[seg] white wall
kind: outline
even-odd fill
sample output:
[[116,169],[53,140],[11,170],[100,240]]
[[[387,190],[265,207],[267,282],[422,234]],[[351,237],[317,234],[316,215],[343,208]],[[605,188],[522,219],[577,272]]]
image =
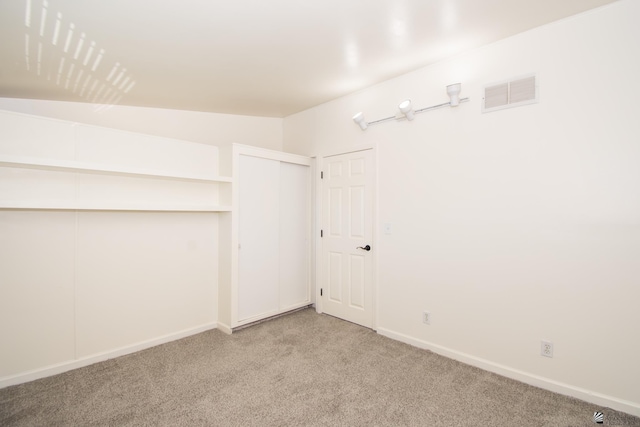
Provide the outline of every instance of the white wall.
[[[183,210],[195,206],[219,204],[219,183],[57,171],[4,166],[0,170],[0,387],[59,372],[215,327],[218,315],[219,216],[229,213],[166,211],[113,211],[109,207],[158,208]],[[75,161],[87,165],[117,168],[144,169],[174,174],[216,176],[218,171],[218,147],[103,128],[46,118],[0,111],[0,156],[22,156],[53,161]],[[71,207],[65,210],[1,209],[6,206],[33,207]],[[99,205],[103,210],[89,211],[73,210],[74,206]]]
[[86,103],[4,98],[0,98],[0,109],[42,116],[141,133],[219,146],[238,143],[276,150],[282,150],[282,119],[276,118],[245,116],[153,108],[121,106],[117,105],[106,108]]
[[[377,331],[538,385],[640,415],[640,341],[638,337],[640,289],[640,142],[639,99],[640,91],[640,56],[638,52],[640,1],[626,0],[533,30],[369,88],[284,119],[284,150],[306,155],[352,150],[363,144],[377,144],[378,155]],[[534,72],[539,75],[540,103],[481,115],[482,85]],[[445,85],[462,81],[462,97],[471,97],[470,103],[420,114],[413,122],[401,121],[376,125],[363,132],[350,119],[361,110],[369,121],[396,114],[398,102],[410,97],[416,109],[448,101]],[[540,340],[552,340],[556,348],[553,359],[540,357]],[[423,309],[432,312],[431,326],[420,323]],[[382,234],[383,223],[392,223],[392,235]]]
[[0,353],[0,387],[59,372],[215,327],[217,318],[217,214],[189,213],[97,212],[0,210],[0,338],[2,342]]

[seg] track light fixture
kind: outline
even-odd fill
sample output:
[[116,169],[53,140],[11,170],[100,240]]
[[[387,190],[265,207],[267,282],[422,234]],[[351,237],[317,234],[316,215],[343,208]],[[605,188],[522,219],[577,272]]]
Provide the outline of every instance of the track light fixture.
[[366,122],[362,111],[353,116],[354,121],[362,130],[366,130],[369,125],[371,125],[393,120],[401,119],[405,117],[408,121],[412,121],[415,117],[415,115],[424,112],[448,106],[455,107],[459,105],[460,103],[469,101],[469,98],[461,98],[459,97],[461,90],[461,83],[447,85],[446,90],[447,94],[450,98],[450,101],[445,103],[423,108],[417,110],[413,110],[410,99],[402,101],[398,106],[398,107],[403,116],[391,116],[371,122]]
[[414,112],[411,106],[411,102],[410,99],[408,99],[400,103],[398,107],[402,114],[406,116],[407,120],[412,121],[415,117]]
[[362,130],[366,130],[368,125],[366,121],[364,120],[364,116],[362,112],[360,112],[353,116],[353,121],[357,124],[359,125]]

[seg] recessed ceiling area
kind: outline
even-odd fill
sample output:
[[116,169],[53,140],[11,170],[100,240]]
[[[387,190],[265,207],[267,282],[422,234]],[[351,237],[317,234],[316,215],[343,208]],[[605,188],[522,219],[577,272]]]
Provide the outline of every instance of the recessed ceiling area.
[[615,1],[611,0],[413,0],[383,1],[359,0],[268,0],[209,1],[201,0],[170,1],[150,0],[11,0],[0,2],[0,97],[41,99],[125,105],[272,117],[284,117],[479,46]]

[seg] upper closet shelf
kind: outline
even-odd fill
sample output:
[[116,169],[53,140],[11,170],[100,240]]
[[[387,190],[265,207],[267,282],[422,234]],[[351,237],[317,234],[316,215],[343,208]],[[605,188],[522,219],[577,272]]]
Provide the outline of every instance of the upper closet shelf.
[[99,165],[68,160],[56,160],[17,156],[5,155],[0,154],[0,166],[38,169],[71,172],[94,173],[100,174],[167,179],[206,182],[232,182],[232,178],[228,177],[214,176],[205,176],[193,174],[176,174],[159,171],[137,168],[115,167],[108,167]]
[[118,211],[163,212],[231,212],[231,206],[201,205],[163,204],[161,205],[146,205],[127,203],[89,203],[91,202],[80,203],[60,201],[40,201],[36,202],[24,201],[0,201],[0,210],[10,209],[21,210],[67,210],[90,211]]

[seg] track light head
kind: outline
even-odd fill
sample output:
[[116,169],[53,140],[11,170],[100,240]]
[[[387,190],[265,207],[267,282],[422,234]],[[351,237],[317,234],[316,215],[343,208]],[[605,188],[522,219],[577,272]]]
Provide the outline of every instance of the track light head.
[[412,108],[410,99],[407,99],[402,102],[397,106],[400,110],[406,117],[409,121],[413,120],[415,116]]
[[357,124],[359,125],[362,130],[366,130],[368,125],[364,118],[364,116],[362,112],[360,112],[353,116],[353,121]]
[[447,89],[447,93],[450,98],[450,107],[454,107],[459,105],[460,101],[459,95],[461,91],[461,83],[455,83],[457,84],[448,85],[446,89]]

